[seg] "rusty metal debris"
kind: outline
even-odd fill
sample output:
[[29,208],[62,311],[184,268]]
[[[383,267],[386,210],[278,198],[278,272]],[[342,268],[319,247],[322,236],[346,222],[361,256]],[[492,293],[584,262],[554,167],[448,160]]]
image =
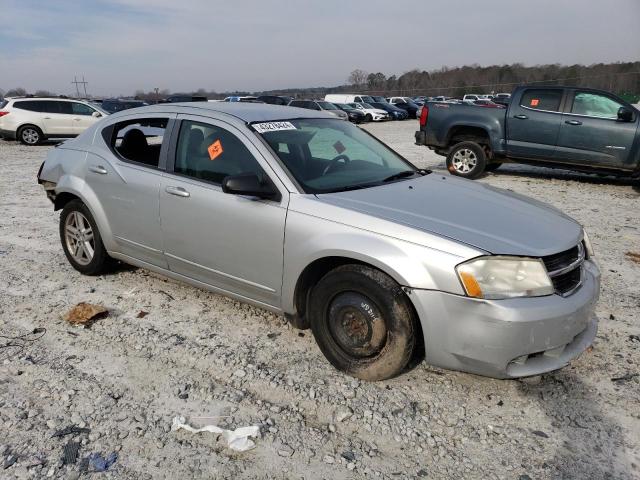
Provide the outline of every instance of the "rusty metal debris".
[[73,325],[83,326],[87,327],[94,321],[100,318],[105,318],[108,314],[108,310],[103,306],[80,302],[68,312],[63,317],[66,321]]

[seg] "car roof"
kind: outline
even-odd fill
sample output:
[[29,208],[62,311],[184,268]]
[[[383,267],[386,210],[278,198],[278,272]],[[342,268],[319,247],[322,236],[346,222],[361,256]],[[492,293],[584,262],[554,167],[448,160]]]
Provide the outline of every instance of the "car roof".
[[[335,118],[332,114],[300,108],[260,103],[230,102],[185,102],[183,103],[168,103],[146,106],[137,108],[135,114],[140,115],[147,113],[164,113],[168,112],[201,115],[221,113],[233,116],[247,123],[286,120],[298,118]],[[120,114],[127,115],[126,110],[110,116],[116,119]]]

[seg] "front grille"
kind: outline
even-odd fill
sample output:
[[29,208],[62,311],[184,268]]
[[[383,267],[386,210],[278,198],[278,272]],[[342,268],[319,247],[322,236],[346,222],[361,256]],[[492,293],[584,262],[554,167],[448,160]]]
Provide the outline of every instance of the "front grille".
[[582,282],[582,266],[585,256],[585,251],[582,242],[574,247],[566,251],[544,257],[542,259],[553,283],[556,293],[563,295],[567,295],[573,292]]

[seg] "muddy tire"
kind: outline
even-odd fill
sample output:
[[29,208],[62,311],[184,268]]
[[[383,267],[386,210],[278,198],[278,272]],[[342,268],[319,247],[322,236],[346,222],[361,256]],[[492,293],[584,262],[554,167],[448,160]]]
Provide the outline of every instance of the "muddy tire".
[[312,331],[320,349],[329,362],[337,369],[362,380],[373,381],[388,379],[398,375],[406,366],[412,356],[415,345],[416,319],[409,301],[399,285],[390,277],[376,269],[361,265],[344,265],[333,270],[324,276],[312,290],[309,302],[309,318]]
[[60,237],[63,249],[70,264],[77,270],[86,275],[98,275],[111,268],[114,262],[108,255],[103,243],[95,221],[91,213],[84,203],[79,200],[73,200],[66,204],[61,213],[59,227]]
[[447,156],[446,161],[447,168],[451,174],[470,179],[478,178],[484,171],[487,163],[486,154],[482,146],[474,142],[468,141],[464,141],[454,145]]

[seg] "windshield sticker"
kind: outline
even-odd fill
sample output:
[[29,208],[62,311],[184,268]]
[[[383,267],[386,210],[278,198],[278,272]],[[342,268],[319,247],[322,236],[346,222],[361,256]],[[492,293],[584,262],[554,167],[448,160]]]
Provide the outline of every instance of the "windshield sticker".
[[215,142],[210,145],[207,149],[207,150],[209,154],[210,160],[214,160],[220,156],[223,152],[224,151],[220,140],[216,140]]
[[253,124],[254,129],[259,133],[265,133],[277,131],[290,130],[298,130],[292,123],[288,122],[269,122],[267,123],[263,123]]
[[337,153],[342,154],[346,149],[343,144],[339,141],[337,141],[337,142],[333,144],[333,148],[335,149]]
[[530,106],[531,106],[535,107],[539,105],[539,99],[531,99]]

